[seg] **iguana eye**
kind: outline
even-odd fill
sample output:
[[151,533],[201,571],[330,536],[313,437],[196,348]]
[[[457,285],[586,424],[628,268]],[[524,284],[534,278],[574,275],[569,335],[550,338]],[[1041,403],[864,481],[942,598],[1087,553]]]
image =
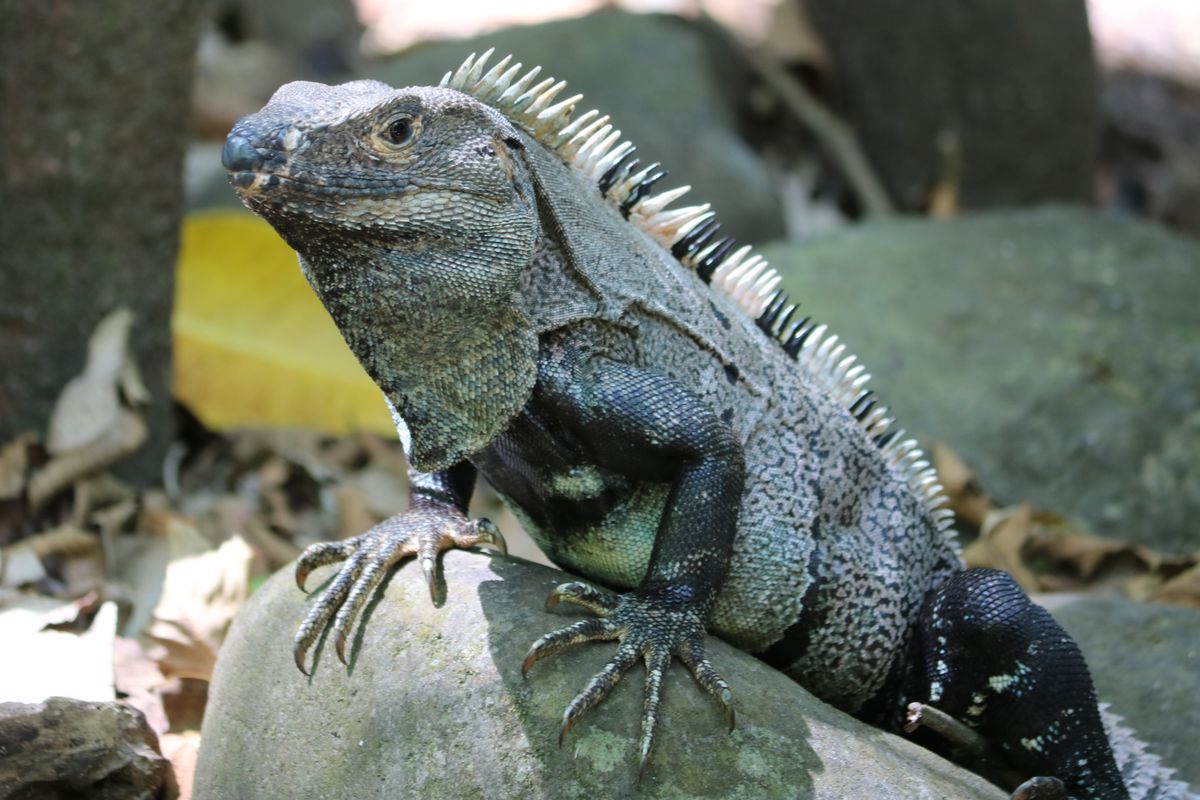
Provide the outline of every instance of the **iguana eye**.
[[415,128],[411,117],[405,116],[397,118],[389,123],[382,133],[384,137],[392,146],[400,146],[409,142],[413,137]]

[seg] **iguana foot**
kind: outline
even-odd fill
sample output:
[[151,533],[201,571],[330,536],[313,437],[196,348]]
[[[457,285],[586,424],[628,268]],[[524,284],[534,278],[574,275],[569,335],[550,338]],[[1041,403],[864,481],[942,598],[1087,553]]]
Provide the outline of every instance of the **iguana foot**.
[[648,763],[659,711],[662,683],[673,656],[678,657],[690,670],[701,685],[716,697],[722,707],[731,731],[736,721],[731,691],[705,655],[705,615],[696,604],[671,597],[672,588],[632,592],[619,596],[605,594],[584,583],[574,582],[559,585],[547,599],[547,609],[552,608],[562,601],[578,605],[596,614],[598,618],[586,619],[543,636],[532,645],[522,665],[522,674],[526,675],[535,661],[585,641],[616,640],[620,642],[614,657],[567,706],[560,725],[559,744],[582,715],[609,695],[624,674],[639,658],[644,659],[647,669],[642,719],[639,777]]
[[331,628],[339,660],[346,664],[345,648],[346,634],[365,602],[395,564],[410,556],[418,558],[428,584],[431,598],[436,603],[437,558],[440,551],[486,545],[507,553],[506,543],[496,526],[487,519],[469,520],[455,508],[441,503],[415,503],[407,512],[387,519],[361,535],[342,541],[318,543],[307,548],[296,561],[295,576],[297,584],[304,591],[306,578],[314,568],[338,561],[345,562],[336,576],[320,595],[309,611],[295,635],[293,652],[297,666],[304,674],[307,651],[334,618]]

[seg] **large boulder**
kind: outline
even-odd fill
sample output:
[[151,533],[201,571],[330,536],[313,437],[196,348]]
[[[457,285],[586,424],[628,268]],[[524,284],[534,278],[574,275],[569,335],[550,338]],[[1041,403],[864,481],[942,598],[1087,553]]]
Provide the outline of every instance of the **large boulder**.
[[[730,735],[716,704],[677,663],[666,680],[659,734],[651,766],[638,786],[636,748],[642,699],[642,669],[636,666],[612,696],[582,719],[560,749],[555,741],[563,708],[612,654],[612,644],[584,646],[542,661],[522,680],[519,666],[530,642],[571,618],[542,611],[544,598],[565,576],[561,572],[523,562],[452,551],[444,559],[448,597],[440,609],[431,603],[420,571],[410,565],[393,575],[351,640],[349,670],[338,662],[328,642],[316,649],[312,678],[306,678],[292,664],[291,641],[306,604],[286,568],[258,591],[238,617],[221,652],[206,712],[194,797],[200,800],[272,798],[297,795],[328,798],[484,798],[701,797],[878,798],[1003,798],[1005,793],[910,742],[867,726],[817,700],[784,675],[716,639],[709,639],[710,655],[734,689],[738,726]],[[332,575],[328,567],[308,578],[314,588]]]
[[903,220],[870,224],[806,243],[772,246],[763,250],[803,308],[836,331],[874,375],[872,385],[906,428],[927,443],[945,440],[975,469],[985,486],[1002,502],[1027,501],[1080,519],[1098,533],[1138,541],[1170,551],[1189,552],[1200,547],[1196,523],[1200,504],[1200,244],[1168,233],[1161,227],[1068,207],[989,213],[947,221]]

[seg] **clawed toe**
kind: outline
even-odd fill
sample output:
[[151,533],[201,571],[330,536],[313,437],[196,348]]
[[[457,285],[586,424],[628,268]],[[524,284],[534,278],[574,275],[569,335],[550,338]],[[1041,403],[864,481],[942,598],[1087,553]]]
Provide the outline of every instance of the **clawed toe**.
[[619,597],[601,592],[586,583],[580,582],[572,582],[559,585],[547,598],[546,603],[547,610],[552,610],[561,602],[565,602],[585,608],[600,617],[607,617],[616,611],[619,603]]
[[523,678],[535,662],[574,645],[587,641],[608,640],[616,639],[620,633],[619,629],[604,619],[592,618],[577,622],[571,625],[540,637],[530,648],[522,664],[522,672]]
[[721,705],[731,730],[735,721],[732,692],[705,656],[704,645],[704,615],[692,607],[667,607],[655,596],[612,596],[579,581],[559,585],[546,601],[549,609],[565,601],[584,608],[597,615],[543,636],[532,645],[522,665],[522,675],[526,674],[535,662],[569,647],[588,641],[619,639],[621,643],[614,656],[568,705],[563,714],[558,737],[560,745],[582,715],[605,699],[613,690],[624,674],[638,660],[644,658],[647,666],[639,747],[639,781],[649,762],[659,717],[663,684],[673,656],[677,656],[690,670],[697,680]]
[[558,738],[560,748],[566,735],[583,714],[607,697],[619,682],[624,674],[641,656],[635,647],[625,644],[620,647],[613,658],[568,705],[564,712]]
[[413,555],[419,560],[433,601],[437,602],[438,556],[442,551],[453,548],[467,548],[482,544],[507,552],[503,537],[492,523],[486,520],[468,521],[457,512],[449,513],[445,509],[415,508],[404,515],[386,520],[368,532],[349,540],[320,543],[307,548],[297,561],[295,575],[298,586],[303,590],[308,576],[316,568],[338,561],[344,562],[335,578],[319,595],[307,613],[294,638],[293,654],[298,668],[306,674],[307,653],[323,632],[329,627],[339,660],[347,663],[346,646],[348,634],[366,603],[396,564]]

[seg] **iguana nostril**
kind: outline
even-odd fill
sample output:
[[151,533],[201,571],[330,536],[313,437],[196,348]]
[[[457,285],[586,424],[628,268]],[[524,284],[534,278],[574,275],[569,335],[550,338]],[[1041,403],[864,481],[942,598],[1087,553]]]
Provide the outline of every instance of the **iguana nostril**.
[[247,138],[232,133],[227,139],[222,151],[222,165],[229,171],[256,171],[262,167],[263,159],[258,151]]

